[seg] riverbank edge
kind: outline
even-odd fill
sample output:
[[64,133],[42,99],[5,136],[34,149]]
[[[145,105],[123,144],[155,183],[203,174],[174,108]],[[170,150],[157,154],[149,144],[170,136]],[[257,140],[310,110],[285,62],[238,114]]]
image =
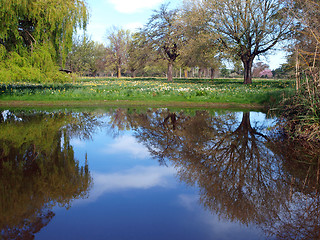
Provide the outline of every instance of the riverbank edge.
[[17,101],[19,100],[6,101],[0,100],[0,107],[4,108],[5,107],[11,108],[12,107],[75,107],[171,107],[192,108],[231,109],[257,110],[263,111],[267,110],[267,107],[257,104],[226,103],[199,102],[192,102],[154,101],[143,101],[121,100],[98,100],[80,101],[82,100],[74,101]]

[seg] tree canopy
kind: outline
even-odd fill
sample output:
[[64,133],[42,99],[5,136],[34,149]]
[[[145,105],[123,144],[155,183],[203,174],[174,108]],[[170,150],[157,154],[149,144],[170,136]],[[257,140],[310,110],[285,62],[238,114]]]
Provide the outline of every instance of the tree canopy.
[[93,41],[89,39],[86,35],[82,36],[83,37],[74,38],[73,43],[71,50],[68,54],[66,64],[67,69],[73,72],[76,72],[81,75],[92,76],[101,75],[105,72],[106,56],[106,49],[104,45]]
[[288,17],[288,8],[282,1],[274,0],[207,0],[202,2],[203,6],[206,10],[207,21],[213,32],[220,35],[220,39],[227,51],[231,52],[241,60],[244,66],[244,84],[252,83],[252,65],[255,57],[268,51],[273,48],[276,44],[285,39],[290,29],[291,21]]
[[121,28],[113,27],[110,31],[110,32],[107,36],[108,41],[107,46],[107,58],[106,65],[111,69],[115,69],[117,72],[117,77],[120,78],[121,76],[121,70],[126,66],[128,59],[129,46],[131,41],[131,35],[129,30],[126,30]]
[[21,48],[27,47],[33,50],[34,45],[46,43],[50,42],[54,47],[56,56],[60,56],[62,60],[65,59],[67,51],[72,45],[72,36],[77,28],[85,28],[88,18],[88,14],[85,1],[81,0],[12,0],[8,1],[0,1],[0,44],[4,45],[8,51],[15,51]]
[[160,54],[161,58],[167,60],[168,66],[167,77],[169,81],[172,81],[173,64],[180,55],[180,50],[183,44],[183,30],[181,22],[179,20],[179,15],[177,9],[169,10],[168,5],[164,4],[160,8],[159,10],[156,10],[145,27],[142,31],[146,37],[146,41]]
[[[57,64],[64,69],[66,62],[68,67],[79,73],[94,76],[98,74],[104,74],[104,71],[116,72],[119,78],[124,71],[130,72],[133,77],[137,74],[147,76],[167,76],[170,81],[179,68],[185,71],[185,77],[188,77],[188,71],[192,70],[193,77],[196,69],[200,77],[206,72],[206,76],[214,77],[223,64],[225,60],[234,62],[238,64],[236,72],[244,75],[244,83],[248,84],[252,82],[254,62],[257,56],[265,54],[276,47],[281,41],[292,40],[285,43],[292,53],[290,61],[292,66],[302,67],[307,70],[302,74],[310,74],[312,68],[312,76],[316,74],[319,61],[319,8],[319,1],[285,0],[185,0],[183,5],[173,9],[168,4],[164,4],[151,15],[148,22],[139,32],[132,34],[127,30],[115,27],[107,33],[106,52],[103,45],[85,39],[77,41],[74,36],[77,29],[85,28],[89,17],[85,0],[13,0],[0,2],[0,60],[0,80],[6,82],[28,79],[30,81],[43,81],[43,79],[58,79],[62,82],[64,78],[53,72],[57,70]],[[42,74],[54,62],[50,74]],[[228,76],[224,68],[221,75]]]

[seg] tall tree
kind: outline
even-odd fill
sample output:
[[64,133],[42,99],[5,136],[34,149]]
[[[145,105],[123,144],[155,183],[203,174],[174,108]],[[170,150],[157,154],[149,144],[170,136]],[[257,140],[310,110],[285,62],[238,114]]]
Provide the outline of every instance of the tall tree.
[[252,65],[255,57],[268,51],[273,48],[276,44],[285,39],[289,31],[289,27],[291,23],[291,19],[288,19],[287,8],[283,1],[277,0],[206,0],[201,3],[207,11],[207,21],[213,32],[220,35],[220,39],[226,50],[236,55],[242,61],[244,68],[244,84],[248,84],[252,83]]
[[83,74],[91,76],[95,76],[99,73],[104,72],[105,64],[106,50],[104,46],[91,40],[85,35],[74,39],[72,48],[68,55],[66,63],[66,67],[72,71],[78,73],[82,75]]
[[160,9],[155,11],[154,15],[152,15],[144,29],[142,29],[142,34],[146,35],[146,41],[158,52],[162,59],[167,60],[168,64],[168,68],[167,75],[168,81],[172,81],[173,75],[173,65],[176,60],[179,56],[181,47],[183,43],[183,31],[181,23],[179,19],[178,11],[174,9],[175,10],[168,10],[168,4],[163,4],[165,5],[161,5]]
[[[211,78],[213,78],[217,69],[219,68],[221,61],[221,53],[218,38],[214,36],[212,32],[210,32],[206,23],[206,19],[204,18],[206,11],[200,5],[197,1],[185,1],[182,8],[181,21],[183,22],[184,30],[184,38],[186,43],[183,46],[181,52],[180,62],[185,70],[189,69],[192,67],[198,67],[200,72],[206,69],[210,69],[210,74]],[[185,71],[185,77],[187,77],[187,72]]]
[[128,53],[129,45],[131,41],[131,35],[129,30],[125,30],[121,28],[113,27],[110,31],[110,32],[107,36],[108,41],[107,46],[107,60],[106,64],[110,66],[114,66],[116,69],[117,73],[117,77],[120,78],[121,76],[121,70],[125,67],[128,60]]
[[146,65],[146,63],[152,59],[152,50],[146,42],[146,38],[141,32],[137,32],[132,35],[132,40],[129,45],[128,52],[128,69],[131,73],[133,78],[134,77],[135,77],[138,70],[142,70]]
[[[215,43],[206,33],[200,33],[195,36],[189,38],[187,42],[183,47],[181,53],[181,60],[182,64],[186,67],[198,67],[200,72],[206,69],[210,70],[210,78],[214,78],[216,72],[221,65],[221,56],[220,52],[217,47],[219,47]],[[185,73],[185,77],[187,77],[186,75]]]
[[28,47],[32,51],[35,44],[47,43],[50,42],[54,47],[56,56],[59,56],[63,66],[66,55],[72,44],[72,37],[76,29],[85,27],[88,18],[88,14],[85,1],[83,0],[44,0],[21,0],[19,1],[15,0],[13,1],[0,1],[0,44],[4,45],[8,51],[14,51],[23,47]]

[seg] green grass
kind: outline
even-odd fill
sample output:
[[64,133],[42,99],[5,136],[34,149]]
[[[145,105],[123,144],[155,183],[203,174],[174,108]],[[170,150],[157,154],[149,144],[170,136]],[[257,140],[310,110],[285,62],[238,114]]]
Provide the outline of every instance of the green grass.
[[159,78],[137,78],[133,79],[129,78],[116,79],[104,78],[85,78],[73,84],[37,84],[15,83],[10,84],[0,83],[0,101],[104,101],[115,101],[119,100],[165,102],[222,103],[253,104],[268,106],[276,105],[284,96],[288,96],[294,92],[294,82],[289,80],[254,80],[252,85],[242,85],[243,80],[231,79],[216,79],[212,80],[204,79],[176,79],[172,82]]

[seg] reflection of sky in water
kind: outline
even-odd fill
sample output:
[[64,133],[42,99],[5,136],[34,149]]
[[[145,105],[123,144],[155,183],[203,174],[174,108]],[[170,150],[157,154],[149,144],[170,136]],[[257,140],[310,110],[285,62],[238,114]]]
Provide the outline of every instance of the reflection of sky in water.
[[144,189],[146,190],[151,188],[156,187],[170,188],[175,186],[174,180],[168,181],[172,177],[175,172],[173,168],[150,166],[148,167],[138,166],[124,172],[120,172],[109,174],[104,174],[100,173],[92,172],[92,175],[94,183],[93,189],[90,191],[90,195],[88,199],[78,200],[79,203],[95,201],[104,194],[129,190],[136,189]]
[[[136,141],[131,131],[127,131],[119,136],[114,138],[101,128],[101,131],[94,134],[91,140],[82,141],[78,139],[73,139],[70,144],[74,147],[76,159],[80,159],[80,166],[84,163],[85,157],[87,153],[89,167],[93,180],[93,186],[87,199],[73,201],[70,210],[55,208],[56,215],[47,227],[37,234],[36,238],[43,239],[170,239],[259,239],[259,232],[255,229],[226,221],[211,213],[204,210],[198,203],[198,189],[187,186],[183,183],[176,181],[175,171],[172,167],[160,166],[158,162],[151,158],[146,147]],[[264,120],[265,114],[252,113],[250,118],[254,117],[258,120]],[[239,122],[243,114],[239,113]]]
[[113,172],[117,170],[129,169],[137,165],[137,161],[141,163],[145,166],[154,164],[149,158],[149,153],[146,147],[138,143],[134,137],[130,135],[130,131],[122,135],[115,138],[111,136],[107,135],[105,131],[100,132],[95,134],[92,141],[81,141],[78,139],[74,139],[71,141],[71,145],[74,146],[76,158],[83,162],[85,158],[85,154],[87,153],[90,169],[90,171],[109,172]]

